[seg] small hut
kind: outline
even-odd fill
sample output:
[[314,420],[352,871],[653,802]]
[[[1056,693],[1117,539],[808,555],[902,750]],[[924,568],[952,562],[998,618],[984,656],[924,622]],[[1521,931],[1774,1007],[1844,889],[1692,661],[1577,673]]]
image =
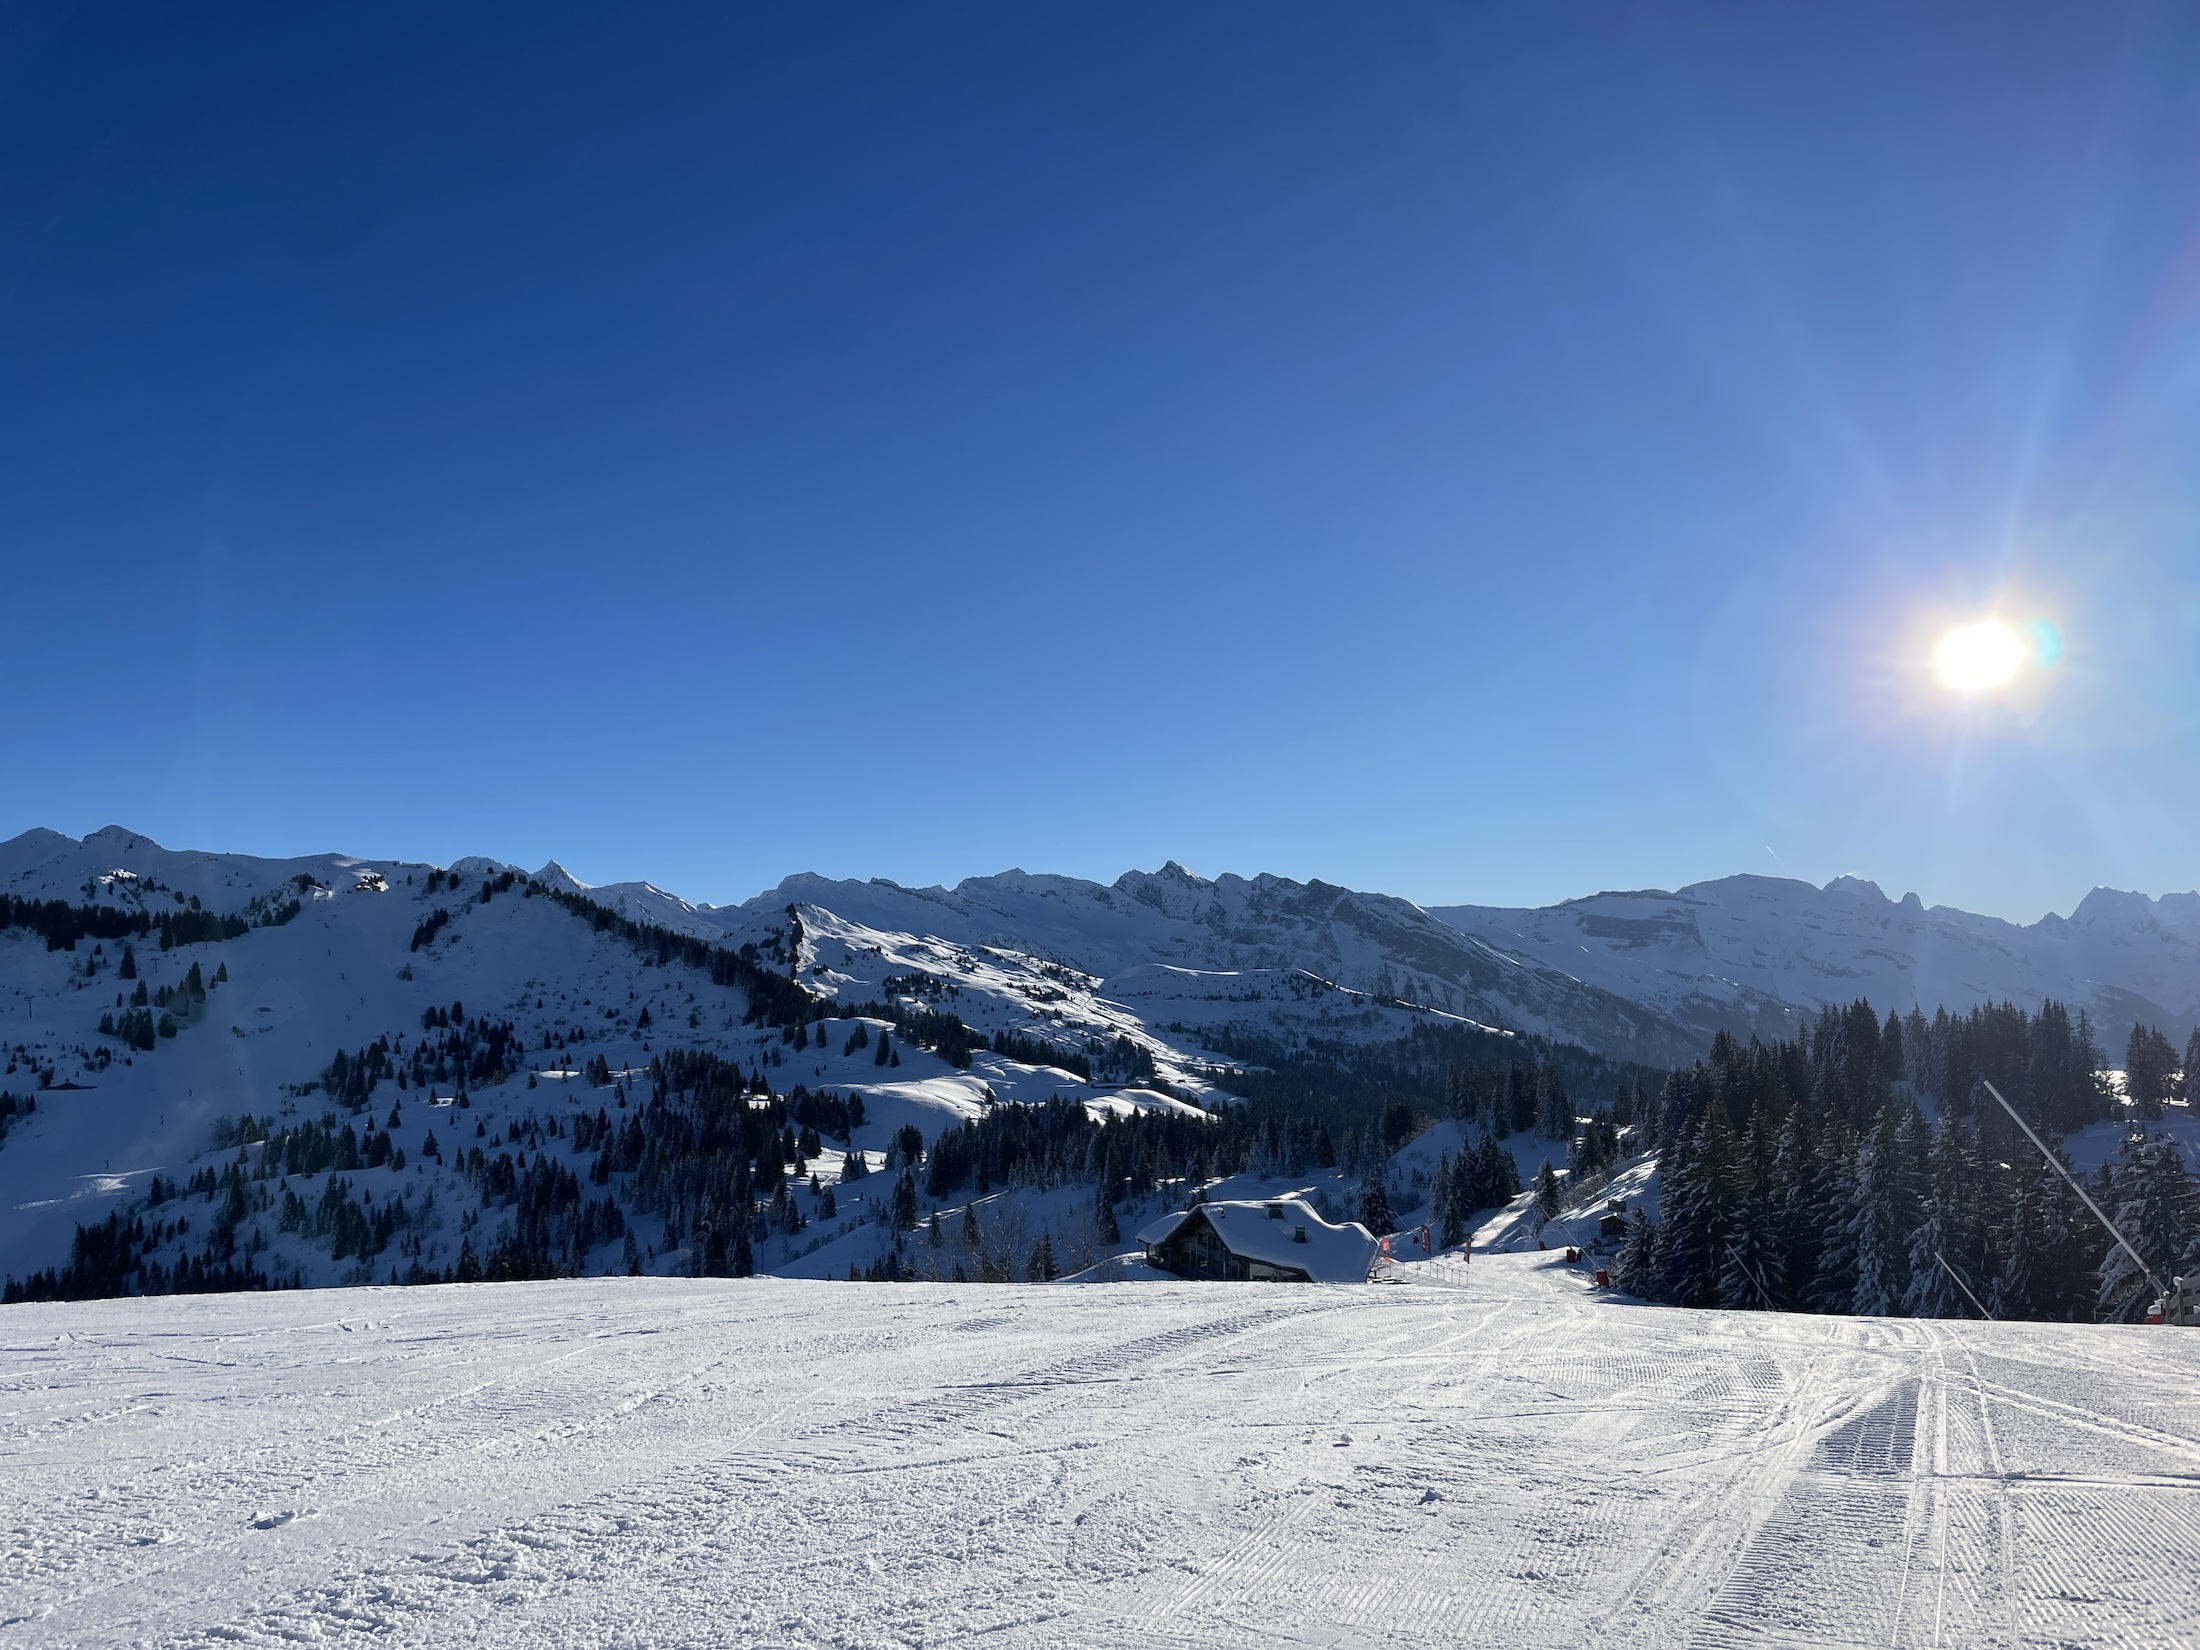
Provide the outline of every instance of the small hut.
[[1289,1196],[1255,1201],[1205,1202],[1166,1217],[1137,1234],[1149,1265],[1182,1278],[1225,1281],[1288,1282],[1365,1282],[1375,1259],[1378,1241],[1359,1223],[1334,1224],[1322,1219],[1302,1197]]

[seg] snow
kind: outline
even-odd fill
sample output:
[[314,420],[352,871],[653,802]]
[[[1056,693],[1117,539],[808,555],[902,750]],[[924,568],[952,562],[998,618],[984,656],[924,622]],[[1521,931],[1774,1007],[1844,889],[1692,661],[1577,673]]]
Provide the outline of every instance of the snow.
[[[852,1144],[879,1159],[898,1128],[913,1123],[927,1140],[1001,1102],[1075,1101],[1100,1114],[1221,1104],[1206,1070],[1225,1028],[1275,1040],[1385,1044],[1503,998],[1518,1025],[1556,1024],[1586,1002],[1498,984],[1500,954],[1401,901],[1271,877],[1202,879],[1174,865],[1101,884],[1015,872],[930,891],[802,876],[738,908],[692,904],[641,881],[588,890],[592,899],[799,968],[806,988],[841,1003],[937,1003],[984,1032],[1012,1031],[1068,1053],[1136,1045],[1155,1070],[1095,1068],[1096,1080],[982,1051],[962,1070],[892,1034],[899,1064],[874,1063],[887,1022],[865,1019],[866,1047],[847,1049],[856,1020],[829,1021],[826,1043],[794,1050],[774,1030],[744,1025],[745,997],[677,964],[666,969],[521,886],[484,904],[472,879],[428,893],[429,866],[335,854],[276,860],[167,848],[112,826],[82,839],[33,830],[0,845],[0,891],[164,913],[196,900],[218,914],[309,893],[295,919],[217,944],[134,948],[147,987],[175,986],[195,960],[214,983],[202,1018],[137,1054],[95,1030],[123,993],[117,943],[52,953],[28,930],[0,930],[0,1087],[38,1102],[0,1141],[0,1273],[19,1277],[66,1260],[74,1225],[141,1209],[149,1182],[218,1168],[212,1125],[226,1115],[297,1124],[328,1110],[326,1095],[300,1095],[339,1049],[419,1040],[423,1010],[462,999],[470,1016],[513,1021],[527,1068],[448,1109],[454,1085],[399,1095],[385,1082],[360,1126],[385,1123],[410,1167],[357,1171],[359,1193],[406,1199],[424,1266],[452,1265],[479,1197],[449,1164],[456,1146],[496,1151],[517,1130],[554,1162],[585,1172],[566,1125],[575,1109],[619,1111],[616,1093],[580,1077],[597,1055],[629,1080],[668,1047],[704,1049],[766,1073],[773,1086],[863,1094],[867,1120]],[[822,1199],[799,1193],[813,1226],[758,1253],[760,1268],[823,1277],[873,1263],[888,1240],[875,1217],[892,1180],[837,1189],[835,1218],[816,1220]],[[1084,1265],[1098,1263],[1090,1194],[1018,1192],[987,1205],[1021,1241],[1047,1235]],[[2177,955],[2184,905],[2092,899],[2063,929],[2116,936],[2133,956]],[[258,1210],[248,1222],[268,1271],[322,1285],[371,1280]],[[1407,1146],[1389,1176],[1395,1213],[1413,1224],[1439,1153],[1466,1144],[1449,1120]],[[1208,1193],[1224,1199],[1309,1191],[1328,1219],[1355,1209],[1357,1188],[1318,1173],[1278,1184],[1235,1178]],[[1755,879],[1750,933],[1768,945],[1813,911],[1781,904],[1796,887]],[[1869,933],[1906,911],[1857,886],[1823,893]],[[647,1271],[681,1273],[692,1257],[628,1209]],[[1491,1222],[1477,1242],[1532,1245],[1536,1234],[1521,1203]],[[1561,1144],[1517,1133],[1506,1141],[1525,1184]],[[2082,1168],[2115,1153],[2122,1130],[2105,1124],[2069,1142]],[[2180,1106],[2163,1126],[2200,1162],[2200,1120]],[[1580,919],[1611,918],[1617,957],[1646,933],[1594,902]],[[415,926],[440,907],[453,920],[416,952]],[[546,886],[582,888],[553,861],[537,875]],[[469,879],[506,868],[484,857],[463,862]],[[1850,933],[1834,923],[1824,944],[1840,956]],[[1647,910],[1682,896],[1625,896]],[[1634,1192],[1655,1208],[1654,1170]],[[421,1155],[432,1127],[444,1162]],[[385,1253],[377,1277],[411,1257]]]
[[[0,1274],[20,1277],[66,1260],[74,1226],[141,1207],[154,1174],[172,1181],[230,1161],[211,1146],[216,1119],[244,1114],[288,1125],[321,1117],[329,1098],[292,1092],[316,1078],[339,1047],[355,1052],[384,1034],[403,1046],[420,1039],[423,1010],[461,1000],[471,1016],[513,1021],[532,1069],[472,1092],[465,1112],[448,1109],[454,1086],[400,1093],[384,1082],[359,1127],[385,1123],[409,1166],[346,1172],[378,1204],[401,1197],[414,1209],[423,1265],[446,1268],[456,1260],[477,1195],[455,1168],[456,1150],[477,1144],[492,1154],[520,1128],[545,1156],[585,1177],[593,1155],[572,1150],[571,1114],[621,1111],[614,1091],[581,1081],[580,1069],[597,1054],[632,1087],[656,1049],[699,1048],[769,1071],[774,1087],[863,1093],[867,1117],[853,1144],[878,1162],[897,1128],[915,1123],[927,1142],[998,1101],[1078,1100],[1102,1112],[1199,1109],[1153,1089],[1088,1083],[1067,1072],[981,1052],[966,1072],[893,1034],[899,1064],[873,1063],[887,1021],[864,1020],[870,1046],[845,1050],[855,1019],[829,1022],[830,1043],[793,1051],[774,1029],[744,1026],[745,996],[684,968],[662,968],[522,887],[478,904],[478,881],[426,893],[428,867],[331,855],[285,861],[168,850],[128,832],[103,831],[82,841],[37,831],[0,844],[0,888],[24,896],[172,911],[193,894],[216,913],[295,886],[293,877],[347,890],[368,874],[384,878],[386,893],[309,901],[292,921],[228,941],[161,952],[151,939],[133,946],[147,988],[175,985],[195,961],[209,980],[223,963],[231,978],[211,987],[204,1017],[146,1052],[129,1053],[94,1028],[130,987],[116,978],[121,943],[106,942],[95,974],[93,942],[55,953],[27,930],[0,930],[0,1089],[36,1095],[38,1109],[0,1141]],[[837,1189],[837,1221],[768,1245],[759,1264],[828,1276],[875,1260],[886,1239],[870,1218],[893,1190],[891,1177]],[[316,1285],[372,1281],[301,1235],[279,1233],[272,1208],[246,1222],[269,1244],[257,1264]],[[628,1212],[649,1271],[684,1271],[688,1251],[662,1244],[662,1221]],[[411,950],[414,927],[437,906],[454,915],[431,945]],[[1209,1092],[1174,1048],[1149,1037],[1187,1091]],[[1034,1210],[1030,1235],[1072,1236],[1048,1211]],[[1117,1010],[1103,1023],[1146,1037],[1135,1017]],[[381,1256],[373,1277],[407,1264],[394,1250]],[[432,1129],[444,1160],[424,1159],[421,1148]],[[314,1197],[319,1177],[294,1177],[293,1190]],[[617,1244],[590,1259],[594,1271],[617,1260]],[[1023,986],[1031,977],[1004,963],[1002,979]],[[501,874],[502,862],[483,859],[471,871]],[[528,1128],[558,1118],[558,1135]],[[586,1036],[560,1050],[550,1038]],[[1089,1193],[1075,1226],[1090,1222]]]
[[[1287,1196],[1257,1200],[1203,1200],[1200,1208],[1228,1249],[1239,1258],[1304,1271],[1314,1283],[1364,1283],[1377,1254],[1377,1240],[1359,1223],[1330,1223],[1302,1197]],[[1152,1224],[1138,1232],[1138,1242],[1147,1248],[1167,1241],[1194,1213],[1187,1208]]]
[[[2200,1168],[2200,1118],[2188,1103],[2172,1102],[2165,1106],[2161,1117],[2150,1121],[2131,1118],[2103,1121],[2072,1132],[2060,1141],[2075,1170],[2086,1175],[2117,1156],[2135,1129],[2154,1137],[2167,1136],[2174,1142],[2187,1168]],[[2025,1145],[2021,1149],[2028,1153],[2033,1149]]]
[[2047,996],[2090,1011],[2106,1051],[2119,1056],[2133,1019],[2161,1025],[2180,1045],[2200,1015],[2200,894],[2168,894],[2158,898],[2097,888],[2067,918],[2051,914],[2028,926],[1945,907],[1926,908],[1914,894],[1894,902],[1871,882],[1841,876],[1821,889],[1800,880],[1741,874],[1666,891],[1608,892],[1546,908],[1434,907],[1430,913],[1464,934],[1529,958],[1707,1035],[1719,1026],[1746,1035],[1793,1037],[1819,1009],[1867,997],[1879,1011],[1965,1012],[1974,1005],[2010,1000],[2032,1010]]
[[1457,1286],[954,1286],[632,1280],[115,1301],[0,1311],[0,1636],[23,1647],[233,1643],[1243,1646],[1255,1642],[1364,1646],[2191,1644],[2200,1621],[2200,1337],[2174,1330],[1687,1313],[1599,1298],[1576,1269],[1533,1255],[1397,1270]]
[[1027,1013],[1052,984],[1069,991],[1058,1011],[1086,1019],[1096,999],[1148,1027],[1250,1024],[1267,1031],[1390,1040],[1433,1017],[1558,1035],[1631,1057],[1669,1059],[1696,1052],[1696,1042],[1564,970],[1504,953],[1399,898],[1273,876],[1200,878],[1172,862],[1157,872],[1129,872],[1112,884],[1018,872],[967,879],[951,890],[796,876],[741,906],[696,910],[739,940],[761,938],[794,904],[807,924],[820,912],[816,954],[830,978],[877,936],[907,936],[895,965],[959,971],[957,984],[995,990],[1000,981],[986,978],[986,952],[1013,972],[1065,969],[1083,980],[1038,979],[1022,995]]

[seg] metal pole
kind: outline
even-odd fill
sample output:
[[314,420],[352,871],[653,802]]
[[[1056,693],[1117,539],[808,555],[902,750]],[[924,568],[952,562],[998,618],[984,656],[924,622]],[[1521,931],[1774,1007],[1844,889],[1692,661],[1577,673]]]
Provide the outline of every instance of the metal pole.
[[2151,1270],[2140,1255],[2024,1119],[1989,1080],[1981,1078],[1981,1083],[2009,1115],[2121,1247],[2134,1261],[2158,1296],[2163,1293]]
[[1935,1250],[1935,1258],[1980,1313],[1983,1320],[1992,1321],[1991,1315],[1940,1251]]

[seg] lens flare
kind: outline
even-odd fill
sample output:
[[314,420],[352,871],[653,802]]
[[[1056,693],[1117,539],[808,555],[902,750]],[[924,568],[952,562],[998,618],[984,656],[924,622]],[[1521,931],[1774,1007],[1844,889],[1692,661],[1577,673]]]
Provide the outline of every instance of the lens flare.
[[2053,622],[2044,617],[2035,617],[2027,622],[2024,628],[2030,638],[2035,662],[2043,668],[2051,668],[2060,661],[2063,653],[2063,641],[2060,631]]
[[1972,693],[1998,687],[2011,681],[2023,659],[2026,648],[2015,632],[1995,618],[1954,629],[1945,635],[1935,651],[1936,668],[1944,684],[1957,692]]

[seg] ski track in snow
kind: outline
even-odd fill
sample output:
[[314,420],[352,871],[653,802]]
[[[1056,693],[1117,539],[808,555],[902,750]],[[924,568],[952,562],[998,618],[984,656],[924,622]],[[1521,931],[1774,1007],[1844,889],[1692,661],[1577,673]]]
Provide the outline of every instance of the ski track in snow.
[[2159,1330],[1686,1313],[1597,1301],[1551,1256],[1483,1256],[1462,1287],[988,1286],[628,1280],[31,1305],[0,1313],[0,1645],[444,1644],[1071,1645],[2190,1645],[2200,1625],[2200,1337]]

